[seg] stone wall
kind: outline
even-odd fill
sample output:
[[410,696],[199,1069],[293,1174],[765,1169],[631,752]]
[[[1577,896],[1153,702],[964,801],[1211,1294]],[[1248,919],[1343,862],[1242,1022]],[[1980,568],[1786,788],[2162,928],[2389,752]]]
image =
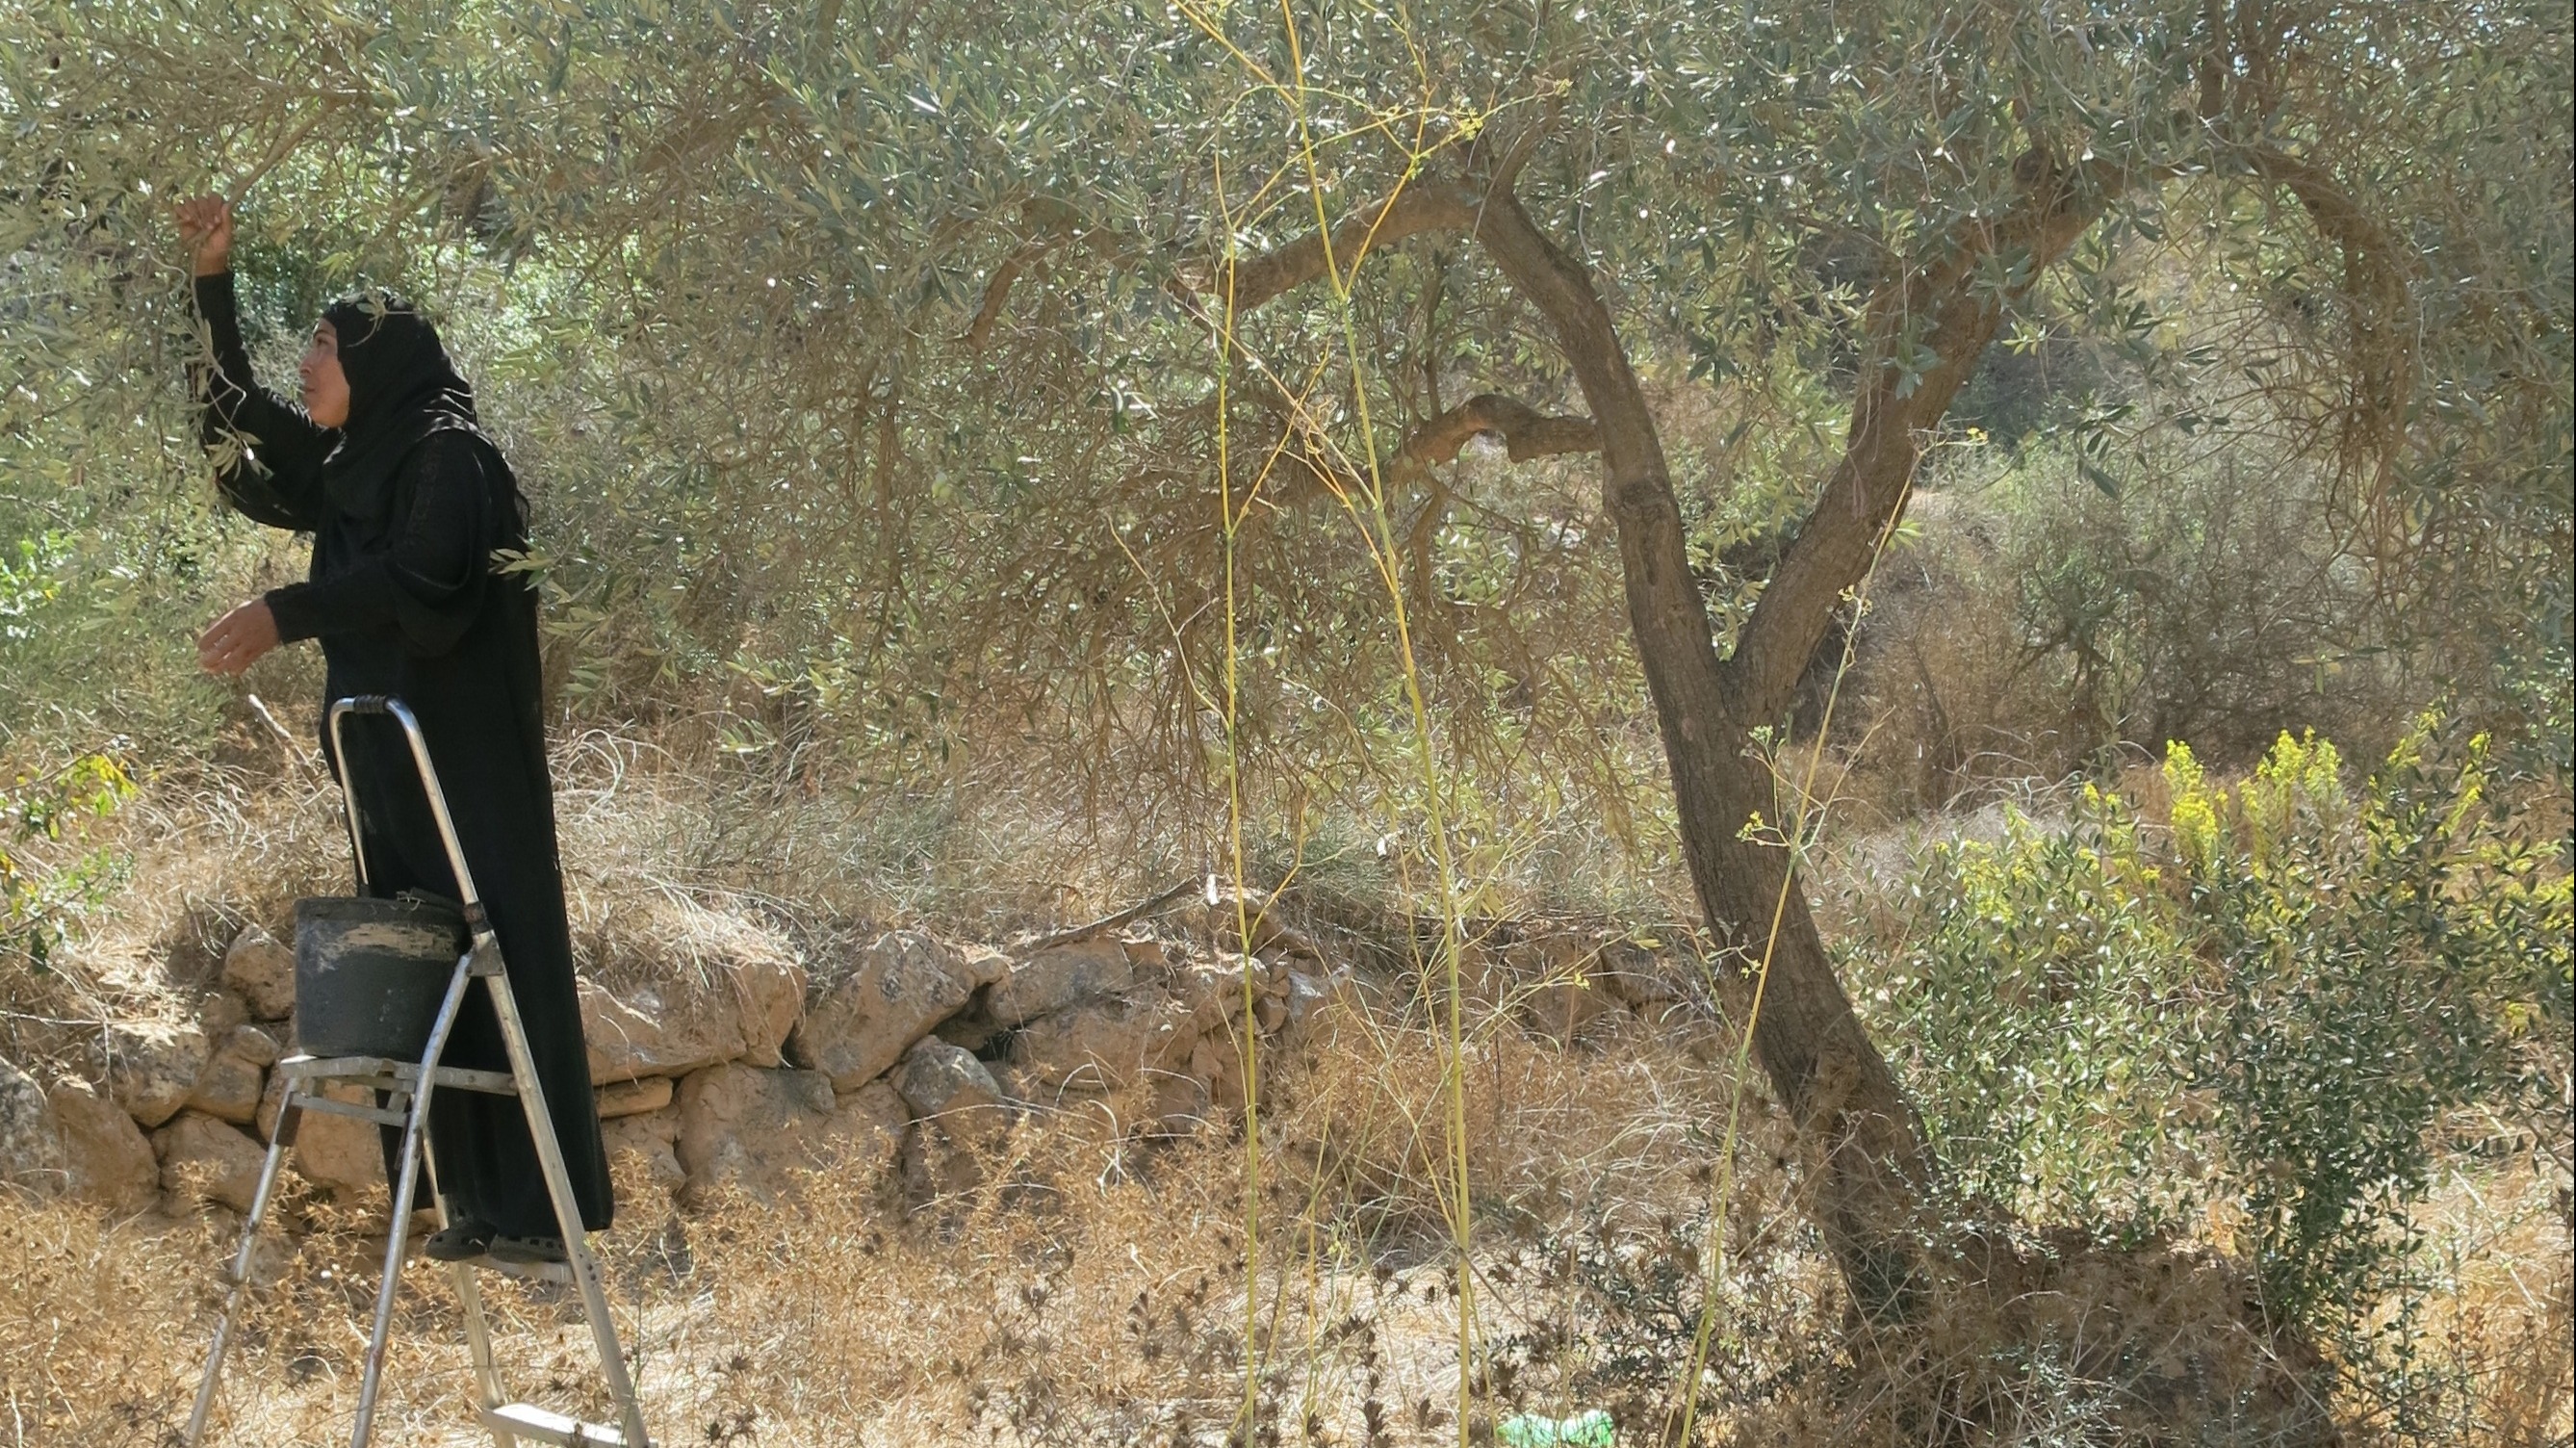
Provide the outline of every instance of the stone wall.
[[[1260,932],[1252,957],[1127,932],[1014,952],[905,929],[879,934],[846,959],[810,962],[756,922],[694,907],[646,907],[625,936],[589,939],[580,995],[593,1081],[611,1155],[686,1206],[723,1191],[773,1200],[815,1171],[869,1185],[898,1179],[915,1199],[967,1184],[976,1158],[1020,1116],[1118,1093],[1152,1133],[1185,1134],[1243,1104],[1237,1023],[1250,973],[1253,1029],[1264,1051],[1293,1046],[1320,1009],[1353,995],[1353,981],[1296,931]],[[240,933],[191,1017],[108,1024],[80,1059],[31,1073],[0,1060],[0,1177],[37,1193],[70,1194],[117,1213],[247,1207],[284,1089],[274,1065],[295,1046],[292,950],[256,925]],[[1677,997],[1661,964],[1614,938],[1562,931],[1522,936],[1474,954],[1469,987],[1486,1000],[1511,1000],[1526,1029],[1569,1040],[1609,1011],[1657,1012]],[[349,1118],[309,1112],[288,1162],[297,1176],[334,1193],[360,1193],[383,1179],[375,1127]]]

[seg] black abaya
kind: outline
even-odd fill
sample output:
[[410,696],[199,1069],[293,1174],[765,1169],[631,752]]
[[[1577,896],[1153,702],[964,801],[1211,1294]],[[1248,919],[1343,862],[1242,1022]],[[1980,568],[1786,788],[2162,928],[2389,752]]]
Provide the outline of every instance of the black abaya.
[[[475,425],[470,392],[449,368],[428,324],[406,311],[348,303],[331,310],[353,399],[347,430],[325,429],[256,384],[240,336],[229,274],[196,281],[215,364],[203,387],[209,443],[229,433],[247,446],[217,470],[226,499],[257,522],[315,535],[310,580],[266,595],[282,641],[318,637],[326,659],[326,701],[357,694],[392,694],[415,711],[440,777],[467,863],[496,934],[586,1229],[604,1230],[613,1202],[583,1041],[542,728],[535,593],[518,579],[492,573],[494,550],[526,548],[522,500],[506,462]],[[558,1228],[519,1106],[512,1098],[450,1090],[433,1097],[430,1130],[439,1187],[453,1217],[483,1221],[507,1236],[555,1235]],[[351,718],[346,723],[348,759],[332,761],[356,797],[371,895],[421,889],[454,898],[458,892],[398,724],[387,718]],[[496,1019],[477,982],[442,1059],[451,1066],[508,1070]]]

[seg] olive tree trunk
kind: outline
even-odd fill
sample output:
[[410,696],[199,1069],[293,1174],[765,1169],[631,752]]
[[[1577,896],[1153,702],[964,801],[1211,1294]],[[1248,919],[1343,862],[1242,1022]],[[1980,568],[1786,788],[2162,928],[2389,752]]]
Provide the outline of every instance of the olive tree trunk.
[[[1810,1209],[1862,1314],[1876,1322],[1904,1319],[1930,1268],[1927,1211],[1938,1171],[1889,1063],[1870,1038],[1833,970],[1787,848],[1745,828],[1773,800],[1773,782],[1753,747],[1755,729],[1776,722],[1838,607],[1873,565],[1881,539],[1901,512],[1923,444],[1992,338],[2013,292],[1980,288],[1980,260],[2018,254],[2029,264],[2006,274],[2034,277],[2101,214],[2099,178],[2053,175],[2032,161],[2013,209],[1956,237],[1949,251],[1880,285],[1867,312],[1868,355],[1841,461],[1747,622],[1733,655],[1722,660],[1689,563],[1683,524],[1657,427],[1609,311],[1585,269],[1542,234],[1511,191],[1508,162],[1490,180],[1420,181],[1335,228],[1332,253],[1345,258],[1423,231],[1471,234],[1546,320],[1591,410],[1591,428],[1478,398],[1488,429],[1537,426],[1601,452],[1606,509],[1619,532],[1628,620],[1658,719],[1691,884],[1744,1003],[1758,1002],[1752,1050],[1808,1147],[1817,1172]],[[1314,235],[1247,263],[1230,278],[1236,310],[1256,307],[1323,273],[1325,241]],[[1939,360],[1907,378],[1883,362],[1906,336]],[[1464,433],[1458,418],[1441,418],[1444,433]]]

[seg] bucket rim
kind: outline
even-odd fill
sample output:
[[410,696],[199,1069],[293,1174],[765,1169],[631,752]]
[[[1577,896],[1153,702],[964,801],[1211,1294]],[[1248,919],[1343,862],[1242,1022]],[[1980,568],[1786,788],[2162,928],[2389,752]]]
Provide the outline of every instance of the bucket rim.
[[463,930],[463,911],[450,903],[417,895],[407,894],[393,897],[363,896],[324,896],[299,898],[295,903],[295,917],[299,924],[309,920],[322,923],[379,922],[392,919]]

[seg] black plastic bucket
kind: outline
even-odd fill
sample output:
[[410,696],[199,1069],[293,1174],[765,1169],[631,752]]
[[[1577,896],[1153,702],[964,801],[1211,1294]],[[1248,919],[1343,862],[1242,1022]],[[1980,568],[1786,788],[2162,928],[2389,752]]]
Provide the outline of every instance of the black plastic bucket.
[[296,1032],[298,1049],[316,1056],[374,1056],[417,1061],[422,1055],[466,938],[461,912],[443,902],[407,895],[395,898],[321,897],[296,902]]

